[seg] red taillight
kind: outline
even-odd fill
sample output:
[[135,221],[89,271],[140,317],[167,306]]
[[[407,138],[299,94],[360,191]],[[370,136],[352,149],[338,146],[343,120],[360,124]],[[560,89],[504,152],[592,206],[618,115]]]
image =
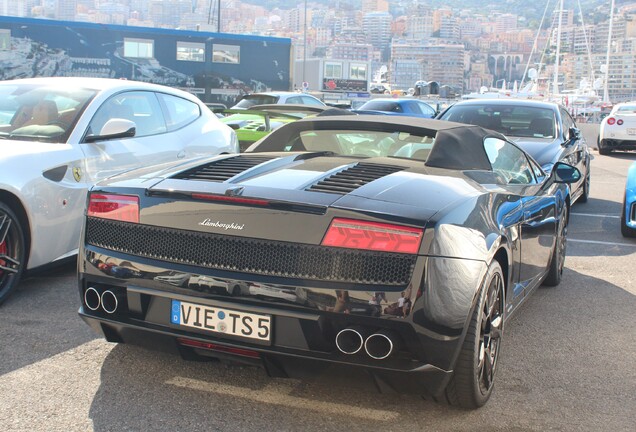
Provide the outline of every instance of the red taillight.
[[182,338],[177,338],[178,342],[182,345],[187,346],[194,348],[204,349],[214,351],[232,354],[234,355],[253,358],[259,358],[260,356],[258,352],[246,349],[232,347],[206,342],[198,341],[190,339]]
[[611,117],[607,119],[607,124],[610,125],[614,125],[616,123],[616,119],[612,117]]
[[102,194],[96,193],[90,195],[87,213],[88,216],[115,220],[135,223],[139,223],[139,198],[136,196],[132,196],[108,194]]
[[209,194],[193,193],[191,198],[210,201],[217,201],[233,203],[240,204],[246,204],[251,205],[266,206],[270,203],[266,200],[250,198],[246,198],[234,196],[218,195]]
[[327,246],[400,253],[417,254],[423,234],[423,229],[389,224],[346,219],[336,218],[332,222],[321,244]]
[[618,119],[617,121],[617,125],[621,125],[625,122],[621,119]]

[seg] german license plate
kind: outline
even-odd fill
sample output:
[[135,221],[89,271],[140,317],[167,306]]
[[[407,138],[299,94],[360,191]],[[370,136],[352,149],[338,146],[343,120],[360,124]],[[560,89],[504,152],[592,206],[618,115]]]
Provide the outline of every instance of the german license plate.
[[176,300],[172,300],[171,311],[171,323],[182,326],[208,331],[214,333],[253,339],[261,341],[270,341],[271,337],[271,316],[249,313],[212,306],[200,305]]
[[636,135],[636,128],[627,128],[627,134],[630,135]]

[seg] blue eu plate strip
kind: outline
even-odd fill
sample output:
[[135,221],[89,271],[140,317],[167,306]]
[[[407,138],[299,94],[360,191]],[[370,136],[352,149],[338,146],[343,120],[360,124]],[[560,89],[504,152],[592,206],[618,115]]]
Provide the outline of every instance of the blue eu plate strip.
[[171,322],[174,324],[180,324],[180,316],[181,302],[176,300],[172,300],[171,315]]

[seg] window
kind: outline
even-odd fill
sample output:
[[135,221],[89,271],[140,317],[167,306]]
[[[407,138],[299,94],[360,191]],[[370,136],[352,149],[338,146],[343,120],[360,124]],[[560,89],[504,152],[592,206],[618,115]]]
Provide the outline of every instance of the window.
[[350,79],[365,80],[367,79],[367,67],[366,65],[358,64],[352,64],[350,67]]
[[0,50],[10,50],[11,46],[11,35],[10,30],[6,29],[0,29]]
[[154,40],[142,39],[124,38],[124,57],[131,58],[153,58],[154,54]]
[[433,108],[428,104],[420,101],[416,101],[418,106],[422,113],[423,114],[430,115],[432,119],[435,116],[436,112],[434,108]]
[[324,78],[329,79],[338,79],[342,78],[342,64],[340,63],[325,63],[324,76]]
[[197,104],[188,100],[170,95],[158,93],[158,97],[165,107],[167,112],[167,117],[166,121],[168,130],[171,131],[178,129],[191,123],[200,117],[201,112]]
[[484,149],[495,173],[499,174],[505,184],[531,184],[536,183],[534,177],[532,168],[525,154],[518,148],[510,143],[500,139],[492,137],[489,137],[484,140]]
[[213,52],[212,61],[215,63],[223,63],[240,64],[240,46],[217,44],[213,44]]
[[312,97],[304,96],[302,96],[302,104],[316,106],[324,107],[326,105],[319,100],[318,100]]
[[184,61],[205,62],[205,44],[201,43],[185,42],[177,41],[177,45],[176,60]]
[[135,123],[136,130],[135,137],[140,137],[162,133],[166,132],[167,129],[163,114],[156,94],[152,92],[136,91],[121,93],[110,98],[99,108],[90,123],[88,133],[92,135],[100,135],[103,127],[110,120],[115,118],[129,120]]

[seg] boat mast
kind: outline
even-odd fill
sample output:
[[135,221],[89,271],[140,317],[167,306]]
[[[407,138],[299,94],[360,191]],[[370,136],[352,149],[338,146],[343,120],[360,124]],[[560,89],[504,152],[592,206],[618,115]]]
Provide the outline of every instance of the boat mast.
[[553,95],[559,95],[558,78],[559,70],[560,54],[561,34],[563,9],[564,5],[564,0],[560,0],[559,6],[558,17],[557,37],[556,54],[554,73],[553,91]]
[[609,76],[609,68],[611,48],[611,44],[613,23],[614,8],[615,4],[614,0],[611,0],[610,17],[609,22],[609,26],[607,48],[606,59],[604,77],[604,87],[603,102],[609,102],[608,82]]

